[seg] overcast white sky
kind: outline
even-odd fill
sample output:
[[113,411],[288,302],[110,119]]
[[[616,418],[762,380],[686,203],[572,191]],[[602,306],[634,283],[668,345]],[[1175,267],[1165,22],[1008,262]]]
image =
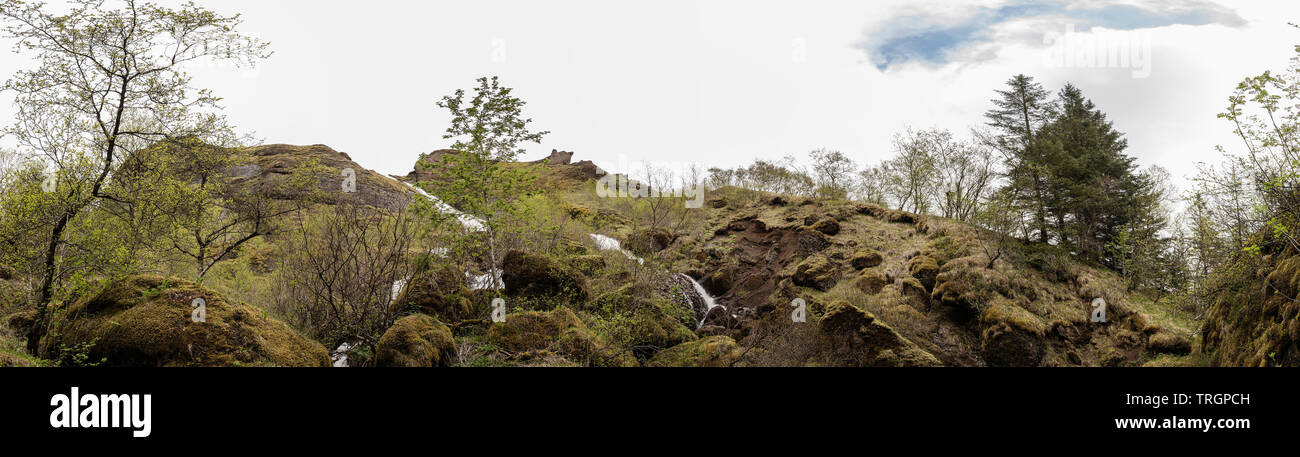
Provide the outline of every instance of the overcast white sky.
[[[1214,145],[1235,146],[1229,126],[1215,118],[1238,80],[1265,70],[1284,68],[1300,36],[1287,22],[1300,22],[1300,1],[1214,2],[1195,0],[937,2],[825,1],[457,1],[213,0],[200,3],[221,13],[243,13],[243,30],[271,42],[275,55],[257,69],[195,68],[197,82],[224,97],[230,118],[269,143],[325,144],[347,153],[364,166],[395,175],[410,171],[417,154],[449,146],[441,137],[448,119],[434,101],[484,75],[497,75],[529,103],[526,110],[537,128],[553,131],[542,144],[529,148],[529,158],[542,158],[554,147],[603,164],[646,160],[728,166],[826,147],[843,151],[862,164],[891,157],[890,137],[907,126],[948,128],[961,132],[981,123],[994,92],[1014,73],[1031,74],[1053,92],[1069,80],[1082,88],[1127,136],[1142,165],[1161,164],[1179,178],[1194,172],[1194,161],[1217,161]],[[1134,68],[1063,68],[1046,62],[1044,36],[1064,32],[1071,23],[1079,33],[1109,33],[1118,39],[1150,39],[1152,59],[1148,78],[1133,78]],[[0,54],[0,78],[27,64],[20,56]],[[5,96],[0,121],[8,123],[12,109]]]

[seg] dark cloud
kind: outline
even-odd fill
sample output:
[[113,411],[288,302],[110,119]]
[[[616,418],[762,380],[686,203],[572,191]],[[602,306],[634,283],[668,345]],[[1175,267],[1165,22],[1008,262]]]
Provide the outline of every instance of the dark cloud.
[[[894,65],[909,62],[944,64],[953,60],[958,53],[979,45],[998,45],[992,41],[996,27],[1009,22],[1031,20],[1056,22],[1075,25],[1077,30],[1084,31],[1097,27],[1118,30],[1130,30],[1175,25],[1199,25],[1217,24],[1238,27],[1246,23],[1235,11],[1217,4],[1196,0],[1145,1],[1139,5],[1095,2],[1072,2],[1064,0],[1044,0],[1040,1],[1017,1],[999,6],[970,8],[959,13],[956,18],[920,11],[902,11],[883,25],[868,31],[867,36],[858,46],[867,53],[872,63],[883,71]],[[985,52],[984,56],[997,55]]]

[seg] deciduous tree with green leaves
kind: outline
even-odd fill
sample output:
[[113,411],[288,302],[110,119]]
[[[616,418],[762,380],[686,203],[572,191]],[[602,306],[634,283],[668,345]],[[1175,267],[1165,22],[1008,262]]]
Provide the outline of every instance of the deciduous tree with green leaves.
[[[439,179],[431,183],[422,183],[430,193],[452,206],[481,220],[487,246],[485,253],[491,269],[499,266],[501,258],[498,242],[504,222],[515,209],[514,202],[528,191],[529,174],[524,170],[502,166],[502,162],[514,162],[525,152],[522,145],[526,143],[539,143],[548,132],[535,132],[530,130],[531,119],[523,117],[522,109],[527,103],[513,95],[513,89],[500,85],[497,77],[480,77],[473,96],[467,99],[465,90],[458,90],[452,95],[443,97],[436,105],[449,111],[453,118],[443,138],[455,140],[452,148],[460,153],[444,155],[441,163],[428,165],[437,168]],[[493,288],[500,288],[499,279],[492,275]],[[440,221],[450,221],[444,213],[434,217]],[[465,243],[457,243],[461,247],[470,246]]]
[[[3,131],[27,154],[43,158],[57,176],[48,203],[53,215],[41,253],[43,270],[36,311],[38,322],[43,322],[61,276],[64,256],[76,254],[67,250],[68,231],[97,203],[127,199],[110,191],[116,171],[135,152],[155,142],[170,138],[193,137],[207,140],[233,134],[217,106],[219,99],[207,90],[196,88],[183,68],[192,61],[219,60],[250,64],[268,56],[267,43],[238,33],[239,15],[224,16],[191,3],[175,9],[129,0],[116,1],[117,9],[104,0],[76,0],[65,12],[42,3],[0,0],[0,23],[6,36],[16,41],[17,51],[33,58],[37,67],[16,72],[2,89],[15,95],[16,123]],[[29,351],[34,352],[46,326],[35,324],[27,342]]]

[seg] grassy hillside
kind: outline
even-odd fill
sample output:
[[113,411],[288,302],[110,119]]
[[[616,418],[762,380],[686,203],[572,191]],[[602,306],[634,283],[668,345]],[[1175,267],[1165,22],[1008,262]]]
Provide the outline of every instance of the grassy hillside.
[[[505,248],[511,251],[502,269],[508,313],[504,323],[492,322],[493,292],[467,289],[462,278],[488,270],[481,260],[464,263],[433,262],[418,267],[391,308],[397,316],[430,316],[392,328],[375,349],[356,347],[346,352],[352,365],[567,366],[1091,366],[1200,364],[1203,357],[1190,354],[1198,326],[1189,315],[1126,290],[1125,281],[1106,269],[1079,263],[1054,248],[1013,243],[1000,246],[1007,252],[990,265],[989,257],[1004,241],[988,232],[956,221],[901,212],[857,202],[800,198],[729,187],[710,191],[703,209],[686,209],[680,202],[597,197],[594,188],[603,172],[590,163],[545,162],[509,165],[535,173],[535,194],[518,202],[525,210]],[[296,322],[271,303],[281,299],[283,259],[293,249],[282,236],[270,236],[249,244],[218,265],[202,284],[221,302],[245,302],[274,319]],[[303,160],[317,160],[334,170],[357,165],[328,147],[268,146],[247,151],[257,168],[242,171],[250,179],[274,179]],[[318,206],[295,218],[309,218],[333,204],[361,204],[400,212],[412,195],[402,184],[358,167],[358,198]],[[102,348],[102,342],[64,333],[58,343],[107,360],[132,349]],[[110,309],[132,309],[137,298],[152,295],[141,280],[117,283]],[[6,364],[55,364],[21,354],[19,331],[0,332]],[[722,307],[708,311],[683,273],[696,280]],[[1090,304],[1099,297],[1108,303],[1108,322],[1092,323]],[[592,234],[616,239],[631,252],[612,251]],[[244,357],[236,344],[222,341],[222,357]],[[804,302],[805,320],[794,320],[796,299]],[[5,315],[21,316],[22,304],[10,304]],[[96,329],[94,320],[69,324],[76,328]],[[407,179],[437,179],[418,170]],[[320,183],[323,190],[339,185],[332,180]],[[429,246],[412,247],[415,257]]]

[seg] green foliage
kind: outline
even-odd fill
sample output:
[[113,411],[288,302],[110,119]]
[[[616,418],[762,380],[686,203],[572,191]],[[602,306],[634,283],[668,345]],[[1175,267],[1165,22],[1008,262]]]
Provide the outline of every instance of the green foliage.
[[[527,192],[534,175],[523,169],[503,166],[502,162],[514,161],[523,152],[522,143],[539,143],[548,132],[531,132],[528,126],[533,120],[522,117],[525,102],[512,95],[513,90],[500,85],[496,77],[479,79],[474,96],[467,100],[465,90],[459,90],[439,101],[438,106],[448,110],[453,118],[443,138],[456,140],[452,148],[460,152],[443,156],[442,163],[426,165],[438,171],[439,179],[432,183],[422,183],[427,190],[447,204],[480,220],[486,236],[486,249],[477,247],[479,242],[470,236],[453,236],[446,239],[458,256],[465,256],[477,251],[487,258],[492,268],[499,263],[498,238],[510,215],[515,213],[515,201]],[[439,226],[454,220],[444,211],[429,211],[425,210]]]
[[59,366],[66,367],[96,367],[108,362],[105,356],[95,361],[89,354],[98,342],[98,338],[94,340],[70,344],[60,344],[56,361]]
[[[40,3],[5,0],[0,2],[0,23],[5,35],[19,43],[17,50],[34,58],[36,67],[16,71],[0,90],[14,94],[15,123],[0,132],[18,145],[18,152],[38,161],[54,178],[42,181],[44,194],[38,197],[25,192],[21,206],[31,210],[30,203],[39,203],[39,211],[19,211],[37,217],[31,226],[40,234],[39,251],[25,263],[37,265],[42,277],[37,303],[38,321],[45,321],[48,305],[60,285],[94,270],[82,262],[114,258],[131,249],[114,244],[79,246],[78,231],[100,226],[101,215],[87,215],[102,206],[120,205],[130,208],[137,197],[128,186],[116,186],[118,174],[128,175],[140,165],[135,154],[156,142],[167,139],[194,138],[217,144],[232,142],[235,136],[218,111],[218,98],[207,91],[193,87],[184,65],[199,60],[219,60],[252,63],[267,56],[266,44],[236,32],[239,16],[222,16],[189,2],[178,9],[122,1],[116,9],[99,2],[76,2],[69,8],[56,8]],[[137,214],[130,211],[116,213],[123,224],[135,227]],[[28,348],[33,351],[44,325],[36,325]]]

